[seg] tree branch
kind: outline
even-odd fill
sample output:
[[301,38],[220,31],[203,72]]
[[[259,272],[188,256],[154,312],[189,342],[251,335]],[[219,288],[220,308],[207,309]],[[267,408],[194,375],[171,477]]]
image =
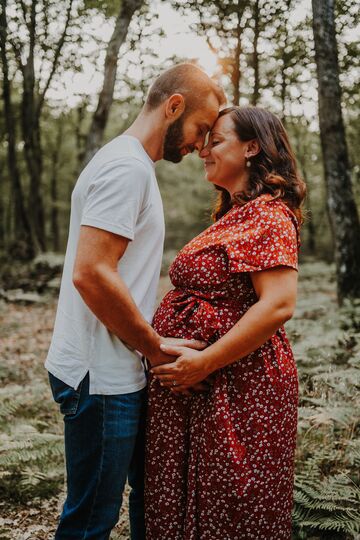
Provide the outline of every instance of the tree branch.
[[51,69],[49,75],[42,92],[39,96],[39,99],[36,112],[37,116],[39,116],[41,112],[44,102],[46,93],[50,85],[52,79],[56,71],[63,46],[66,40],[66,36],[70,21],[71,17],[71,11],[73,3],[73,0],[70,0],[68,8],[66,14],[66,18],[64,28],[60,38],[57,44],[55,51]]
[[8,36],[8,41],[12,47],[14,52],[15,60],[22,74],[24,74],[24,65],[21,58],[21,47],[18,42],[14,41],[16,40]]

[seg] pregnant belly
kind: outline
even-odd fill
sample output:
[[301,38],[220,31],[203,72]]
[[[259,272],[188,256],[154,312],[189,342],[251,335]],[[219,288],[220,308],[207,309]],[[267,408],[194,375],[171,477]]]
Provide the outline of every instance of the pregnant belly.
[[162,336],[167,337],[179,337],[189,339],[200,339],[210,342],[214,342],[227,332],[239,319],[243,314],[238,302],[227,299],[212,299],[196,291],[184,291],[175,289],[169,292],[164,298],[154,316],[153,325],[154,329]]

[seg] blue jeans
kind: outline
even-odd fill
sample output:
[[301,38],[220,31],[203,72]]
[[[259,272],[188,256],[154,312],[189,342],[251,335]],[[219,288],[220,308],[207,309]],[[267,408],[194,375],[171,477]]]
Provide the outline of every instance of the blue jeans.
[[131,489],[129,501],[131,540],[145,540],[143,482],[144,484],[144,442],[146,403],[146,389],[133,393],[121,395],[89,395],[89,377],[88,373],[76,391],[49,373],[50,384],[55,401],[60,405],[60,410],[64,416],[65,450],[67,478],[67,495],[54,540],[107,540],[119,517],[125,483],[127,478]]

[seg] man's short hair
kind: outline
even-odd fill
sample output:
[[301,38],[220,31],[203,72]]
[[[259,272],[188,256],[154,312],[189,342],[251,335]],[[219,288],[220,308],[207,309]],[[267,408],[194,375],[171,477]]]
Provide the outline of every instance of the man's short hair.
[[144,105],[150,110],[157,108],[162,103],[172,95],[178,93],[184,96],[187,113],[201,105],[210,93],[213,93],[218,100],[220,105],[226,104],[226,98],[222,88],[201,69],[196,65],[189,63],[181,63],[163,72],[155,81],[150,88]]

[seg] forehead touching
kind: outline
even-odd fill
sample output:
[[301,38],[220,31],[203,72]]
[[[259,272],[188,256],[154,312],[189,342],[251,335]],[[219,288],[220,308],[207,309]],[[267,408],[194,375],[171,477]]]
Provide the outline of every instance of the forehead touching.
[[206,101],[203,101],[195,110],[190,116],[191,120],[194,122],[205,131],[208,132],[212,128],[216,121],[218,117],[220,104],[216,97],[217,96],[209,96]]
[[229,136],[233,135],[236,136],[234,123],[232,119],[230,114],[226,114],[218,118],[212,128],[210,134],[211,137],[218,136]]

